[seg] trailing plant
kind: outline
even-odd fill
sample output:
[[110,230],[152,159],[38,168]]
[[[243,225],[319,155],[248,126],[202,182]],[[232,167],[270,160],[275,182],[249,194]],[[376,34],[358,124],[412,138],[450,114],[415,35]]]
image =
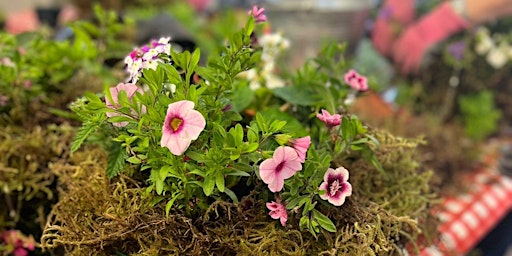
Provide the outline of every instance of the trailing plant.
[[[71,107],[84,121],[71,149],[77,150],[87,137],[99,130],[111,136],[107,174],[111,178],[123,172],[139,172],[148,179],[147,193],[155,193],[155,203],[165,199],[167,213],[175,208],[184,210],[189,216],[203,212],[216,200],[237,202],[251,190],[261,191],[262,198],[272,202],[267,205],[273,218],[279,217],[286,226],[287,211],[300,209],[299,221],[293,224],[316,235],[323,229],[335,233],[336,227],[317,207],[326,200],[339,207],[351,192],[351,186],[348,182],[348,170],[342,167],[343,160],[353,157],[362,157],[370,161],[379,172],[384,172],[372,151],[378,147],[378,142],[356,116],[335,114],[331,116],[325,108],[333,112],[344,109],[344,101],[348,94],[367,89],[366,78],[351,69],[342,79],[334,73],[344,68],[344,62],[332,60],[342,49],[335,45],[328,46],[319,58],[300,72],[293,80],[294,86],[264,92],[270,97],[275,94],[288,99],[295,96],[292,92],[304,93],[307,83],[314,92],[312,98],[298,104],[298,97],[287,102],[277,99],[272,102],[291,105],[310,105],[322,110],[322,114],[309,113],[307,117],[298,120],[293,117],[298,113],[287,114],[273,107],[245,118],[239,113],[245,107],[233,105],[233,98],[240,96],[237,92],[249,86],[239,74],[254,67],[261,57],[261,49],[251,40],[257,20],[262,21],[260,9],[253,9],[253,14],[244,27],[229,38],[227,46],[219,56],[212,56],[206,67],[199,66],[200,50],[191,52],[174,52],[167,37],[136,49],[125,59],[130,76],[127,84],[123,83],[105,89],[105,99],[90,92]],[[310,122],[309,126],[300,127],[300,122]],[[273,194],[263,189],[265,183]]]

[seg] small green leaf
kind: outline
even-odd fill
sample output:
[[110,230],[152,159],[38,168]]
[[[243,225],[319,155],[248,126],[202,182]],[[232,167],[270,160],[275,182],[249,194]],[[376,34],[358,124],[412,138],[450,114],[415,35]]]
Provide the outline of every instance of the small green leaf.
[[83,142],[93,133],[100,127],[102,123],[101,118],[97,117],[98,118],[92,118],[82,124],[82,126],[78,131],[72,143],[71,147],[71,151],[72,153],[79,149]]
[[[226,173],[226,175],[231,176],[237,176],[248,177],[251,175],[246,172],[238,170],[228,170],[230,171]],[[251,169],[252,171],[252,168]]]
[[336,231],[336,227],[332,221],[326,216],[320,212],[315,209],[313,209],[312,212],[313,212],[313,216],[320,226],[329,232],[335,233]]
[[216,177],[216,185],[220,192],[224,192],[225,190],[225,180],[223,174],[221,172],[217,172]]
[[266,133],[268,130],[268,128],[265,120],[263,116],[258,112],[257,114],[256,112],[256,122],[258,126],[259,130],[260,130]]
[[121,173],[125,166],[125,158],[127,157],[127,153],[124,147],[122,147],[120,143],[113,142],[111,149],[109,153],[107,165],[107,174],[108,178],[111,178],[116,176],[120,173]]
[[243,151],[243,153],[249,153],[253,152],[257,150],[259,146],[259,143],[251,143],[247,145],[246,143],[245,148]]
[[129,157],[126,161],[133,164],[139,164],[141,163],[140,159],[135,156],[131,156],[133,157]]
[[216,183],[214,178],[210,176],[205,176],[207,177],[204,177],[203,185],[203,189],[204,193],[206,196],[210,196],[213,192],[215,186],[215,182]]
[[225,188],[224,194],[225,192],[231,199],[234,203],[238,203],[239,202],[237,197],[235,193],[231,190],[229,188]]
[[181,196],[181,192],[174,192],[170,200],[167,203],[165,209],[166,213],[166,217],[168,218],[170,210],[172,207],[175,201]]

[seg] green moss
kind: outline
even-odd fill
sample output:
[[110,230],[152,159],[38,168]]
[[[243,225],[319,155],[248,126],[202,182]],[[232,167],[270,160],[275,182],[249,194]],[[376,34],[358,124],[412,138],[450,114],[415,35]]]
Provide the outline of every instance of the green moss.
[[433,172],[422,170],[416,150],[423,140],[398,138],[382,131],[372,131],[381,143],[377,155],[386,172],[382,174],[363,161],[357,160],[343,164],[351,170],[351,182],[354,189],[353,194],[342,207],[323,209],[339,228],[336,233],[325,232],[316,239],[307,231],[298,231],[298,223],[290,221],[285,229],[268,217],[264,202],[258,199],[257,191],[241,199],[240,203],[214,202],[203,216],[186,217],[180,210],[171,210],[169,217],[165,217],[165,202],[149,207],[150,198],[144,198],[144,184],[122,175],[109,182],[105,174],[106,156],[99,148],[76,152],[68,163],[62,161],[51,165],[52,172],[59,177],[62,189],[60,199],[51,212],[41,242],[43,249],[52,251],[63,249],[70,255],[100,255],[120,253],[127,255],[305,255],[399,255],[406,244],[414,246],[427,225],[428,211],[432,204],[428,201],[437,198],[428,185]]

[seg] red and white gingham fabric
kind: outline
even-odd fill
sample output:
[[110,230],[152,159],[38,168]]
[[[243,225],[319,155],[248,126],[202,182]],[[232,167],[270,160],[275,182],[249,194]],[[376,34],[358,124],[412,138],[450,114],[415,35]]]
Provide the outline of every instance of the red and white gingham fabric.
[[476,170],[468,177],[460,180],[469,186],[466,193],[456,196],[444,198],[439,211],[435,213],[442,222],[438,228],[440,234],[440,238],[438,243],[422,250],[420,255],[424,256],[453,255],[463,255],[469,252],[512,208],[512,179],[506,176],[501,175],[497,170],[497,164],[496,157],[492,157],[492,161],[488,167]]

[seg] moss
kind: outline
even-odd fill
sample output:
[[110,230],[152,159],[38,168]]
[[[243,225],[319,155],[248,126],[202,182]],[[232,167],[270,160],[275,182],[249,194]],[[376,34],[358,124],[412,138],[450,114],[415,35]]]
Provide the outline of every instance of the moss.
[[22,212],[37,212],[38,207],[43,205],[46,202],[54,199],[54,191],[52,185],[55,179],[55,175],[48,170],[48,162],[54,161],[58,158],[65,159],[71,140],[74,135],[73,128],[67,125],[58,126],[52,125],[45,128],[37,126],[28,131],[16,126],[4,126],[0,133],[0,186],[2,189],[0,196],[5,199],[7,206],[0,210],[0,216],[5,222],[0,224],[0,226],[15,226],[20,219]]
[[358,160],[343,164],[350,169],[354,193],[341,208],[319,206],[335,223],[338,228],[336,233],[324,232],[316,239],[307,231],[300,231],[291,211],[286,229],[268,217],[264,202],[258,199],[256,191],[241,199],[240,203],[216,202],[202,215],[188,218],[178,209],[171,210],[169,217],[165,217],[164,202],[150,207],[151,198],[146,197],[144,183],[122,175],[111,181],[106,178],[106,154],[97,148],[77,152],[67,161],[59,161],[49,167],[58,178],[62,188],[59,201],[50,213],[41,241],[43,249],[51,251],[65,250],[66,255],[110,255],[118,253],[133,255],[352,255],[399,255],[407,245],[413,245],[409,249],[414,252],[416,244],[427,223],[430,200],[435,198],[428,185],[432,172],[422,170],[417,158],[416,147],[424,141],[398,138],[381,131],[373,131],[374,135],[382,142],[377,154],[386,171],[383,175],[366,163]]

